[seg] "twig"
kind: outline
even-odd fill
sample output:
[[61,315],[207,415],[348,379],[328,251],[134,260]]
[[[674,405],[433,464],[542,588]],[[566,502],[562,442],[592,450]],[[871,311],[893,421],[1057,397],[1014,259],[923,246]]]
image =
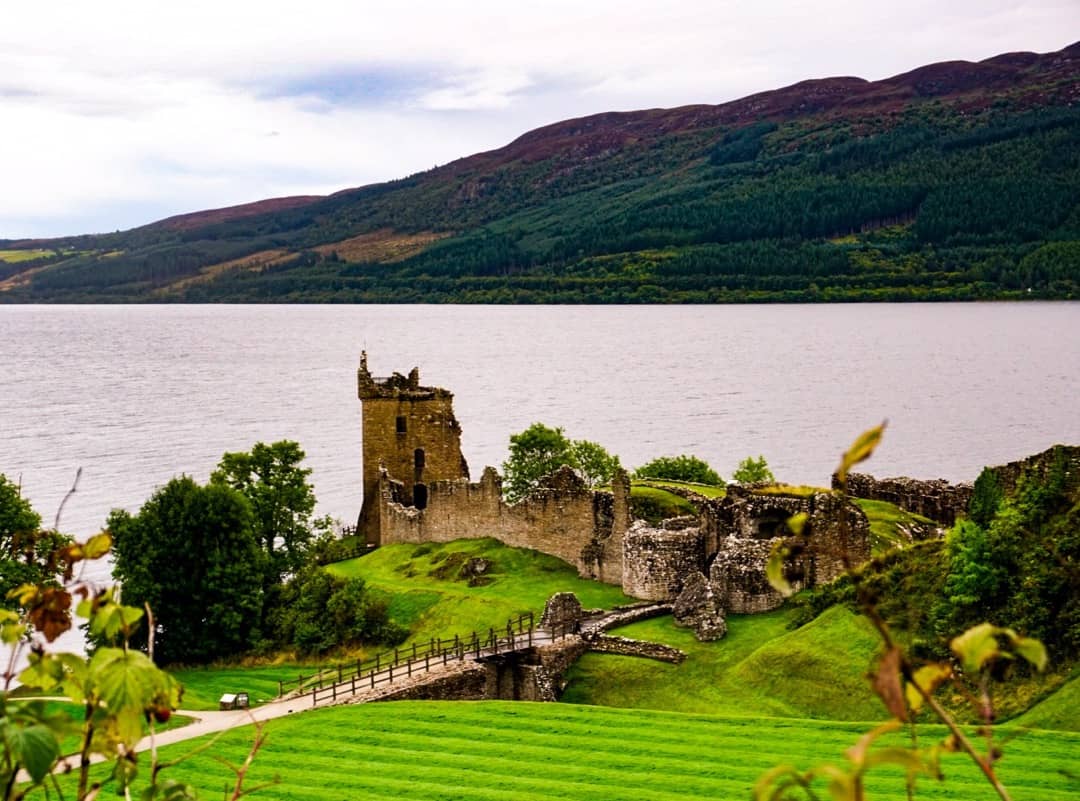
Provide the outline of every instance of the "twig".
[[71,488],[66,494],[59,505],[55,518],[53,529],[59,531],[61,517],[65,506],[69,499],[76,493],[79,481],[81,477],[82,467],[77,468],[75,479]]

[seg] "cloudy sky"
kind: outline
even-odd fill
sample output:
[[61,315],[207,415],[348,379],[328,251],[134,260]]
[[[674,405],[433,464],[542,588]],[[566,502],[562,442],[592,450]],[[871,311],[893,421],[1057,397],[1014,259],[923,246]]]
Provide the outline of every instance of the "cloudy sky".
[[876,80],[937,60],[984,58],[1014,50],[1055,51],[1080,37],[1080,0],[912,0],[902,3],[873,0],[667,0],[558,0],[545,2],[297,0],[192,0],[168,4],[143,0],[38,0],[34,3],[3,0],[0,53],[0,239],[125,229],[173,214],[292,194],[319,194],[402,176],[500,145],[539,125],[594,112],[721,102],[813,77],[850,74]]

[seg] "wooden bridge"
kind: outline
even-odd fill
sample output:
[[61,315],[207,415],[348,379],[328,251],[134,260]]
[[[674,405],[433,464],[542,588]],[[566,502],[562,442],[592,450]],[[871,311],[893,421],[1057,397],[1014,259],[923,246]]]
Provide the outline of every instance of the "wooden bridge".
[[464,637],[456,635],[453,639],[432,639],[427,643],[413,643],[408,647],[395,649],[365,661],[330,666],[310,675],[299,674],[296,680],[279,682],[279,698],[299,699],[310,696],[312,707],[359,695],[385,685],[426,674],[455,662],[480,661],[494,657],[526,652],[533,648],[554,643],[576,632],[577,624],[552,627],[539,627],[533,613],[529,612],[507,621],[505,627],[491,628],[485,633],[474,631]]

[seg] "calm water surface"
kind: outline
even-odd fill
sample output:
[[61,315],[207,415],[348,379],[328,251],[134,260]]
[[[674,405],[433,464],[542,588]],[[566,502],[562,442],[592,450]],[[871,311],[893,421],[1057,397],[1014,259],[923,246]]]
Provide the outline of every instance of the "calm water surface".
[[657,455],[694,452],[727,476],[743,456],[764,453],[777,476],[792,482],[826,483],[842,449],[860,430],[885,418],[890,420],[885,443],[866,468],[876,474],[972,480],[982,466],[1022,457],[1058,442],[1080,442],[1080,303],[638,307],[321,306],[0,306],[0,404],[4,410],[0,448],[0,471],[21,484],[37,509],[50,521],[79,466],[84,475],[60,522],[63,529],[84,537],[102,525],[111,507],[135,510],[157,487],[182,472],[204,482],[224,451],[246,449],[259,440],[295,439],[306,449],[321,511],[352,523],[361,505],[360,424],[354,376],[361,348],[368,351],[372,371],[379,375],[420,366],[422,381],[452,389],[473,476],[505,459],[508,436],[535,421],[564,426],[569,436],[600,441],[631,467]]

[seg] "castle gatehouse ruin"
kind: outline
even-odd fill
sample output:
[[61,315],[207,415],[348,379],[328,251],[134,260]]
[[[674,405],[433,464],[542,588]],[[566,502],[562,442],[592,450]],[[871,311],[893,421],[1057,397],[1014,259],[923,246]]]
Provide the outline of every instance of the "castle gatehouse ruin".
[[[802,587],[830,581],[842,573],[847,559],[854,565],[870,557],[869,523],[858,508],[827,491],[806,495],[768,494],[730,485],[724,499],[696,499],[697,516],[664,521],[658,528],[632,519],[630,477],[620,470],[608,490],[590,490],[573,470],[565,466],[544,479],[538,488],[515,504],[507,504],[502,495],[501,478],[495,469],[487,466],[478,482],[473,482],[460,448],[461,428],[452,410],[453,393],[441,388],[421,386],[418,369],[384,378],[372,377],[364,353],[358,371],[358,394],[362,404],[364,500],[359,523],[367,544],[446,542],[457,539],[491,537],[507,545],[534,549],[560,558],[575,566],[581,576],[621,586],[626,594],[647,600],[678,602],[686,589],[680,608],[692,607],[690,595],[734,613],[760,612],[777,607],[783,600],[765,580],[764,565],[773,543],[787,535],[785,521],[795,513],[805,513],[815,534],[803,557]],[[683,615],[705,637],[725,630],[715,608],[697,616],[690,611]]]

